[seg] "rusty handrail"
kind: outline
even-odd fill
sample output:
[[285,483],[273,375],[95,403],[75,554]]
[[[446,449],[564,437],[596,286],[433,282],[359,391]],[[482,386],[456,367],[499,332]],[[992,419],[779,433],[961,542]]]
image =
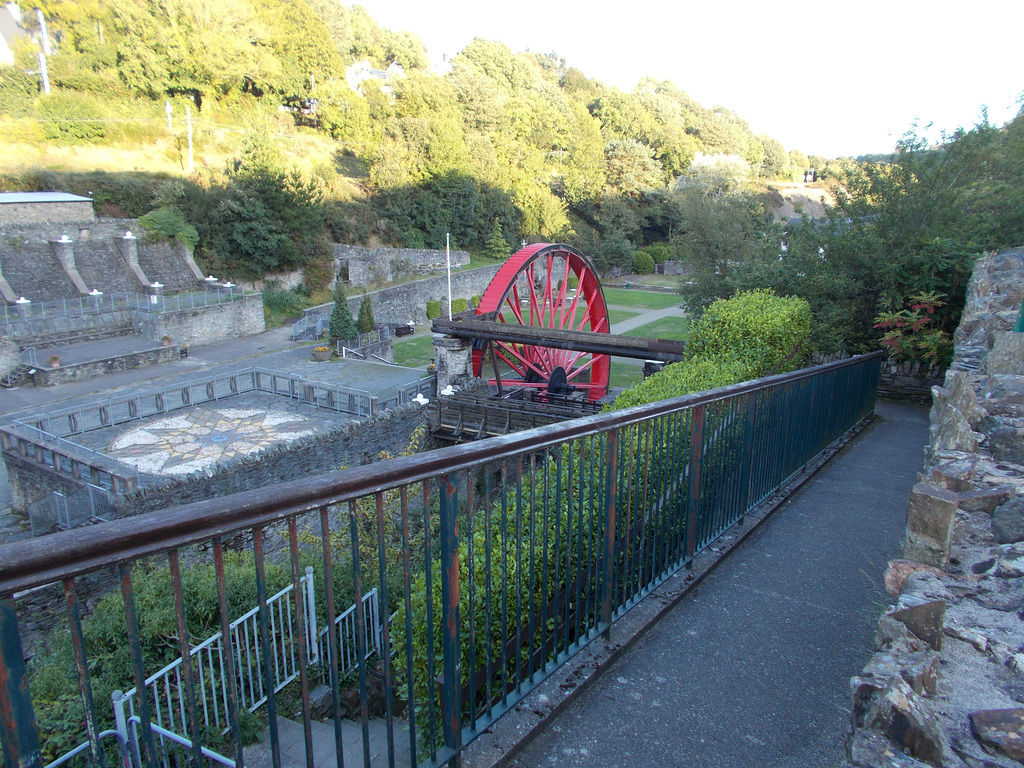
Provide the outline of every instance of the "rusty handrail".
[[355,499],[398,486],[409,485],[508,456],[547,449],[578,438],[766,388],[801,380],[882,356],[881,351],[648,404],[544,426],[520,432],[379,462],[178,506],[160,512],[121,519],[73,531],[66,531],[0,546],[0,598],[101,568],[224,536],[334,504]]

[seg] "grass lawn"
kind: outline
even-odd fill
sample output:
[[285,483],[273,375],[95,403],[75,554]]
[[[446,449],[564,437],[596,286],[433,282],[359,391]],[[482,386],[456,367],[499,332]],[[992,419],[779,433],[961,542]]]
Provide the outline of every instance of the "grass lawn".
[[604,291],[606,302],[610,305],[648,309],[660,309],[677,306],[683,301],[680,295],[671,293],[661,293],[629,289],[607,288]]
[[688,318],[666,317],[641,326],[628,332],[628,335],[632,336],[682,341],[688,341],[690,336],[690,323]]
[[678,288],[681,278],[674,275],[665,275],[652,274],[648,275],[626,275],[619,278],[632,283],[635,285],[646,285],[675,288]]
[[615,309],[609,309],[608,312],[609,322],[612,324],[626,320],[636,316],[636,315],[640,313],[623,310]]
[[609,386],[628,388],[643,381],[643,369],[641,365],[612,358],[609,375]]
[[432,342],[432,335],[429,330],[420,334],[395,338],[393,342],[394,352],[394,362],[399,365],[412,368],[425,368],[433,362],[434,356],[434,348]]

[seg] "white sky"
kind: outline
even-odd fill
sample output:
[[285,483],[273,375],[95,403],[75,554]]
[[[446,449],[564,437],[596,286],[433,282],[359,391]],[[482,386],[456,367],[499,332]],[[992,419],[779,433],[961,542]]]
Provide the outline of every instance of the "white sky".
[[831,0],[793,0],[776,4],[746,0],[653,0],[645,3],[601,0],[586,2],[455,0],[362,0],[361,4],[382,27],[418,33],[433,59],[454,55],[475,37],[503,42],[515,51],[555,52],[588,76],[628,91],[644,76],[670,80],[706,107],[724,105],[747,121],[755,133],[767,133],[789,148],[830,157],[892,151],[895,141],[916,122],[935,125],[929,136],[976,124],[986,104],[991,122],[1001,125],[1016,115],[1024,85],[1024,4],[1021,0],[948,1],[864,0],[854,3]]

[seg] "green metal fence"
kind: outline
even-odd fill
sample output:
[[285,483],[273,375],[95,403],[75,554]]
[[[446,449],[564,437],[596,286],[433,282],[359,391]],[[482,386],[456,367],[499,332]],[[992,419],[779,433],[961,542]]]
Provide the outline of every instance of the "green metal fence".
[[[182,565],[213,568],[217,590],[212,612],[224,628],[231,622],[224,550],[240,545],[252,560],[262,647],[269,647],[268,566],[283,568],[297,585],[306,563],[316,561],[328,617],[376,587],[383,623],[378,656],[357,648],[360,664],[350,680],[338,675],[339,643],[331,620],[326,667],[338,768],[343,766],[342,691],[359,692],[364,766],[374,764],[369,745],[369,683],[375,676],[386,693],[380,719],[386,727],[387,749],[379,764],[440,765],[450,759],[568,658],[611,627],[614,620],[839,440],[873,411],[881,355],[874,354],[712,391],[392,460],[11,545],[0,549],[0,720],[7,766],[43,766],[61,753],[57,743],[83,741],[75,761],[155,768],[169,763],[243,765],[242,734],[235,687],[242,674],[229,663],[219,673],[227,683],[230,730],[213,745],[201,728],[194,668],[181,664],[182,733],[168,735],[155,725],[145,699],[140,699],[130,743],[104,755],[102,739],[112,728],[92,701],[91,649],[78,612],[80,583],[116,565],[112,583],[123,598],[130,661],[123,687],[138,686],[163,663],[146,657],[135,595],[142,589],[136,564],[170,568],[178,630],[166,639],[177,657],[190,659],[190,642],[206,629],[191,626],[180,574]],[[16,592],[50,583],[59,583],[74,652],[65,663],[78,681],[85,715],[74,734],[40,731],[53,717],[32,707]],[[259,657],[260,673],[266,677],[270,760],[279,768],[283,757],[277,713],[301,712],[307,766],[314,766],[310,688],[315,657],[305,646],[302,610],[291,611],[301,675],[295,690],[274,694],[272,658]]]

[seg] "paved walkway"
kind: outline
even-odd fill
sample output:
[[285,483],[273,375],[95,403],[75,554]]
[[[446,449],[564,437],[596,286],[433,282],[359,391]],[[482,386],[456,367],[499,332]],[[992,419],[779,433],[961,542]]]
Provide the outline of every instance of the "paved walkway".
[[883,419],[844,450],[709,576],[693,595],[685,599],[569,707],[512,765],[533,768],[544,766],[610,768],[652,766],[688,768],[829,768],[841,764],[850,717],[849,677],[858,673],[871,655],[873,633],[885,596],[880,580],[887,560],[895,556],[903,536],[908,495],[922,464],[928,424],[926,411],[914,406],[880,403],[876,411]]
[[[682,318],[687,316],[680,306],[661,309],[643,310],[634,317],[611,324],[611,333],[623,335],[634,329],[667,317],[675,317]],[[613,309],[621,309],[629,311],[636,311],[636,307],[616,306],[608,305]]]

